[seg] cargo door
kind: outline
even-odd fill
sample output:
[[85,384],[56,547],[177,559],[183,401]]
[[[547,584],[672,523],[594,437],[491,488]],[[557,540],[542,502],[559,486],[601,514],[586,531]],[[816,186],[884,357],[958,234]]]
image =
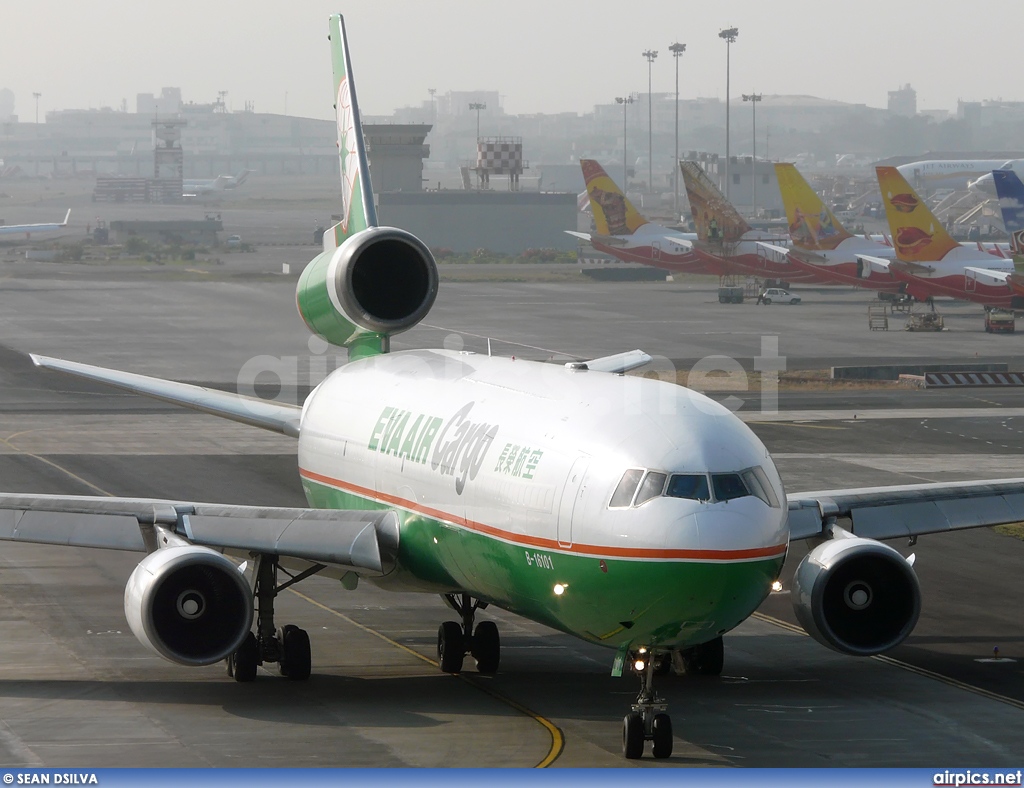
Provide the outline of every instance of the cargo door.
[[575,460],[566,479],[559,505],[557,524],[557,540],[560,547],[569,547],[573,544],[572,529],[573,515],[585,490],[584,481],[590,458],[582,456]]

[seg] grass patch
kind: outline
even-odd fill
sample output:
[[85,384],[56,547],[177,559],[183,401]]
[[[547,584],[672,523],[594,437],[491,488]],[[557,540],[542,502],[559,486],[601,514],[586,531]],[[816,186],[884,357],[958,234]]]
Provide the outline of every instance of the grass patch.
[[1024,540],[1024,523],[1018,522],[1019,523],[1014,523],[997,526],[993,528],[995,532],[1012,537],[1017,539]]

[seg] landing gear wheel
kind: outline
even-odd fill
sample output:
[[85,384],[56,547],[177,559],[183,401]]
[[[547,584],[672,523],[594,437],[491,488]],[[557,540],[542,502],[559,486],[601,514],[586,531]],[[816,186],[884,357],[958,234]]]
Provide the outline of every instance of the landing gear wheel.
[[673,738],[671,721],[668,714],[660,713],[654,716],[652,727],[653,750],[652,751],[653,757],[658,759],[671,757],[673,746]]
[[723,640],[720,636],[715,639],[694,647],[682,650],[680,654],[684,668],[684,672],[689,675],[717,676],[721,674],[724,666],[724,651]]
[[438,631],[437,653],[440,669],[445,673],[457,674],[461,672],[465,655],[465,646],[462,629],[458,622],[448,621],[441,624]]
[[491,621],[485,621],[478,624],[472,639],[471,654],[476,659],[478,671],[483,674],[492,675],[497,672],[500,658],[500,638],[496,624]]
[[308,679],[311,673],[311,652],[309,636],[307,632],[294,625],[285,625],[281,637],[281,653],[280,670],[281,674],[295,681],[303,681]]
[[237,650],[228,657],[228,673],[238,682],[243,683],[255,681],[259,654],[256,638],[253,633],[249,632]]
[[624,716],[623,725],[623,740],[622,744],[623,756],[627,759],[640,759],[643,755],[645,740],[644,720],[638,712],[633,712]]

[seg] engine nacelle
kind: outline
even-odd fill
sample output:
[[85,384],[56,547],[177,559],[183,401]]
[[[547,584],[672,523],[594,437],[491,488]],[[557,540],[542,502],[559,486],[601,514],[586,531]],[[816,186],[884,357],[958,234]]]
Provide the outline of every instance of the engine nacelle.
[[307,265],[299,280],[296,296],[299,311],[310,330],[335,345],[348,346],[361,336],[374,335],[385,339],[413,327],[425,317],[436,298],[438,283],[436,263],[429,249],[411,233],[392,227],[373,227],[354,234],[336,249],[322,253]]
[[894,549],[878,541],[845,534],[820,545],[805,557],[798,567],[794,578],[793,603],[797,617],[803,627],[815,640],[840,652],[860,656],[874,655],[895,647],[908,636],[916,624],[920,613],[921,599],[919,583],[910,563]]
[[236,650],[250,631],[253,617],[252,593],[244,576],[228,558],[208,548],[191,545],[181,545],[158,550],[146,556],[131,574],[125,590],[125,613],[130,627],[139,641],[169,661],[188,666],[208,665],[223,659]]

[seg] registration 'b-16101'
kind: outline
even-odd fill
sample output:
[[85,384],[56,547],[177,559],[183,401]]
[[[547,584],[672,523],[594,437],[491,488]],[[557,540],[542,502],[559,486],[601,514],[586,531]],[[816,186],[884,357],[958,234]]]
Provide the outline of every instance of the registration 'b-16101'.
[[670,664],[688,673],[719,674],[723,666],[723,636],[756,611],[778,577],[792,539],[811,540],[812,549],[796,571],[792,596],[798,618],[816,640],[847,655],[875,655],[904,641],[917,621],[922,597],[912,561],[880,540],[1024,519],[1024,479],[786,494],[771,455],[749,428],[728,409],[685,387],[624,373],[650,359],[637,350],[564,366],[445,350],[390,351],[390,337],[415,326],[430,310],[439,286],[435,263],[425,244],[406,231],[378,225],[343,19],[329,18],[341,160],[342,218],[324,237],[324,250],[305,268],[297,288],[298,309],[311,331],[349,352],[349,362],[326,377],[299,407],[66,361],[35,357],[39,365],[298,438],[298,465],[309,508],[267,508],[177,500],[0,494],[0,539],[138,551],[142,556],[124,592],[125,615],[140,643],[177,665],[202,666],[225,660],[235,681],[252,682],[260,665],[276,665],[289,680],[307,679],[313,666],[309,636],[301,627],[277,624],[274,599],[285,588],[318,573],[357,593],[360,583],[442,596],[459,616],[439,626],[436,655],[442,672],[460,673],[471,658],[479,672],[494,673],[501,664],[499,628],[479,614],[490,604],[607,648],[612,672],[639,675],[641,690],[623,722],[623,751],[627,758],[640,758],[649,739],[658,759],[673,752],[672,722],[655,690],[655,675]]

